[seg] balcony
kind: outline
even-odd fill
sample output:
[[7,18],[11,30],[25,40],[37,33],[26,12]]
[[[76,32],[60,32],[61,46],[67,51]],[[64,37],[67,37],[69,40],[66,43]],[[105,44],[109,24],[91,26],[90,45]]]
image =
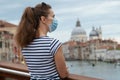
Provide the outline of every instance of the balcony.
[[[29,80],[30,79],[30,75],[29,75],[27,67],[23,64],[12,63],[8,62],[4,62],[0,61],[0,80]],[[101,79],[93,78],[91,77],[83,76],[75,74],[69,74],[69,75],[68,79],[65,80],[103,80]]]

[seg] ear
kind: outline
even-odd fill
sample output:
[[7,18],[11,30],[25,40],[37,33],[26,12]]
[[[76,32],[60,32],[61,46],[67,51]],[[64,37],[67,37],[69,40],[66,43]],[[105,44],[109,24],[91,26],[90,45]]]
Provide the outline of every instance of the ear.
[[40,19],[42,23],[45,23],[46,19],[44,16],[41,16]]

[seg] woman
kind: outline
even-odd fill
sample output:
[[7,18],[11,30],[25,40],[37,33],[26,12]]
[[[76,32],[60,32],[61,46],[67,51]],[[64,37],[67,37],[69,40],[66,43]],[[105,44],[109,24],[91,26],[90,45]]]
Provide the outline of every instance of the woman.
[[50,5],[47,4],[43,2],[42,3],[37,5],[33,8],[29,7],[26,8],[22,16],[21,20],[19,24],[15,38],[18,46],[21,48],[22,54],[24,57],[30,73],[30,79],[33,80],[59,80],[67,77],[68,76],[68,72],[66,66],[64,58],[62,51],[62,47],[60,41],[56,39],[48,37],[47,34],[49,32],[50,32],[54,31],[57,27],[57,21],[56,21],[54,13]]

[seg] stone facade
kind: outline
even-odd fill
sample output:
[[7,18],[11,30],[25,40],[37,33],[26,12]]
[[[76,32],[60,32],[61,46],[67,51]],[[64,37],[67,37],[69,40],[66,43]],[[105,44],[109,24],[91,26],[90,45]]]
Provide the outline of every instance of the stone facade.
[[17,26],[13,24],[0,20],[0,61],[12,61],[12,60],[15,56],[13,50],[13,36],[15,33],[16,28]]

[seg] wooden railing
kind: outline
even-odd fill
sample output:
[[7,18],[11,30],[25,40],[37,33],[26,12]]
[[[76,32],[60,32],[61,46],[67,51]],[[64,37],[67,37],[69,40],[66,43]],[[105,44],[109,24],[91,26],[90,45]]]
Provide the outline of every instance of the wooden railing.
[[[30,80],[30,76],[28,72],[28,70],[26,66],[22,64],[18,64],[7,62],[0,62],[0,80],[6,80],[6,78],[12,78],[9,80]],[[65,80],[103,80],[101,79],[93,78],[79,75],[73,74],[69,74],[68,79]]]

